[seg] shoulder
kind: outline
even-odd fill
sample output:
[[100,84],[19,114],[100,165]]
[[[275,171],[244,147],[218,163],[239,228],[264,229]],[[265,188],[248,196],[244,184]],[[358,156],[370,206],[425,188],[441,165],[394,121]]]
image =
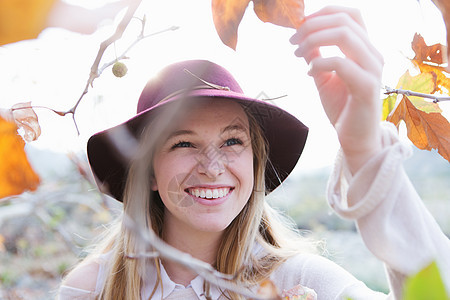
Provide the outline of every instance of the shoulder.
[[94,292],[96,288],[97,279],[99,271],[100,266],[98,262],[93,260],[88,262],[81,264],[71,271],[63,281],[61,285],[84,290]]
[[350,273],[334,262],[318,254],[310,254],[300,253],[289,258],[278,267],[273,273],[273,279],[282,283],[288,286],[300,283],[310,286],[314,285],[318,282],[339,282],[344,285],[355,282],[356,280]]
[[300,253],[289,258],[284,262],[280,265],[277,271],[281,272],[285,274],[296,274],[306,276],[304,275],[310,276],[316,273],[323,275],[324,272],[331,272],[334,274],[347,275],[351,275],[339,265],[329,259],[317,254],[304,253]]

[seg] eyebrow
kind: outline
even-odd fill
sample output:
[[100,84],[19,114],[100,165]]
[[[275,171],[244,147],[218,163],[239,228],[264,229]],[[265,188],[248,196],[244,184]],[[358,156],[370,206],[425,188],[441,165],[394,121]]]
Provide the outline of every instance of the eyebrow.
[[[221,131],[222,134],[226,132],[233,131],[241,131],[247,133],[247,131],[245,127],[240,124],[232,124],[223,128]],[[183,135],[197,135],[194,131],[190,130],[177,130],[173,132],[167,137],[167,140]]]
[[173,132],[167,137],[167,141],[168,140],[175,137],[183,135],[193,135],[197,134],[193,131],[191,130],[178,130]]
[[221,132],[222,133],[229,131],[235,131],[233,130],[240,131],[247,133],[247,131],[245,127],[240,124],[231,124],[222,129]]

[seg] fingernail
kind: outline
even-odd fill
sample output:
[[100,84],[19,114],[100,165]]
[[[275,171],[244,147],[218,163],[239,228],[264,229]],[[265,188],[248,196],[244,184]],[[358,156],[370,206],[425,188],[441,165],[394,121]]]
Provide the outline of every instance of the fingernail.
[[309,62],[308,67],[307,75],[312,76],[313,76],[313,74],[312,67],[313,67],[311,62],[310,64]]
[[294,54],[298,57],[302,57],[303,56],[302,49],[300,46],[295,50]]
[[296,44],[294,42],[296,38],[297,34],[293,34],[295,35],[292,35],[290,39],[289,38],[289,42],[292,44]]

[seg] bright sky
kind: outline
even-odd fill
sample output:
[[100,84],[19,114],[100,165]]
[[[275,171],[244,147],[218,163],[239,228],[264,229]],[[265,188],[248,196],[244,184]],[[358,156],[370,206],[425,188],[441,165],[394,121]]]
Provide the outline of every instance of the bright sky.
[[[190,1],[180,0],[144,1],[138,12],[138,17],[146,14],[148,22],[147,34],[176,25],[181,26],[179,30],[167,33],[142,41],[129,53],[130,59],[126,61],[130,72],[123,78],[115,78],[109,69],[98,79],[79,107],[76,116],[81,133],[78,138],[70,116],[63,118],[43,110],[37,110],[42,130],[41,138],[30,145],[64,152],[84,150],[87,139],[91,134],[126,120],[134,114],[138,97],[146,81],[166,64],[185,59],[208,59],[223,65],[233,73],[248,96],[257,96],[261,91],[273,98],[287,93],[288,97],[277,100],[277,104],[295,115],[310,127],[309,141],[298,166],[304,169],[312,169],[332,164],[338,145],[334,131],[323,113],[312,79],[306,75],[308,67],[305,62],[293,55],[294,47],[288,41],[294,31],[269,24],[265,24],[257,19],[252,9],[248,9],[240,26],[238,46],[236,52],[223,45],[215,31],[212,19],[210,1]],[[100,42],[110,35],[115,25],[111,23],[101,27],[94,35],[86,36],[57,29],[46,29],[37,40],[22,42],[0,48],[1,71],[0,76],[0,107],[7,108],[18,102],[31,101],[33,105],[42,105],[65,111],[74,104],[83,90]],[[344,1],[305,0],[307,15],[329,4],[358,7],[362,12],[372,41],[385,58],[384,84],[394,87],[398,79],[410,65],[406,57],[413,57],[410,44],[415,32],[421,33],[428,44],[440,42],[445,44],[445,28],[440,13],[429,0],[418,1],[414,0]],[[123,40],[116,44],[116,50],[119,55],[139,32],[139,21],[133,21]],[[112,48],[104,57],[103,62],[108,62],[116,58]],[[441,103],[448,119],[450,108],[448,103]],[[95,0],[80,0],[75,3],[93,4]]]

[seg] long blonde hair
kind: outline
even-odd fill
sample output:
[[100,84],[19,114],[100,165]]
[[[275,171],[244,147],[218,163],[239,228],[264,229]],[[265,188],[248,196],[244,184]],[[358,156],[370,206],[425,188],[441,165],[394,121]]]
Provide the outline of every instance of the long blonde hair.
[[[247,112],[253,153],[254,185],[250,198],[240,213],[225,230],[217,254],[215,268],[222,273],[234,274],[237,283],[244,286],[251,286],[259,283],[268,277],[273,270],[288,258],[301,252],[315,252],[314,243],[298,234],[294,223],[270,206],[265,199],[265,172],[268,156],[268,146],[261,128],[255,117]],[[96,248],[95,253],[104,253],[112,250],[112,257],[109,263],[106,280],[100,298],[105,300],[120,299],[140,299],[146,263],[145,259],[133,259],[127,258],[127,254],[134,253],[140,253],[151,250],[140,242],[135,233],[118,221],[110,231],[109,236]],[[124,214],[129,216],[144,230],[153,230],[162,239],[162,233],[164,214],[164,206],[157,192],[150,191],[149,182],[140,182],[151,177],[147,166],[151,164],[156,145],[147,152],[145,161],[140,160],[130,166],[123,199],[124,207]],[[222,291],[225,296],[232,299],[242,299],[240,295],[227,291]],[[257,243],[263,248],[262,255],[254,256],[254,250]],[[157,285],[161,283],[159,268],[157,267],[158,275]],[[146,146],[158,144],[153,141]],[[205,288],[210,287],[206,283]]]

